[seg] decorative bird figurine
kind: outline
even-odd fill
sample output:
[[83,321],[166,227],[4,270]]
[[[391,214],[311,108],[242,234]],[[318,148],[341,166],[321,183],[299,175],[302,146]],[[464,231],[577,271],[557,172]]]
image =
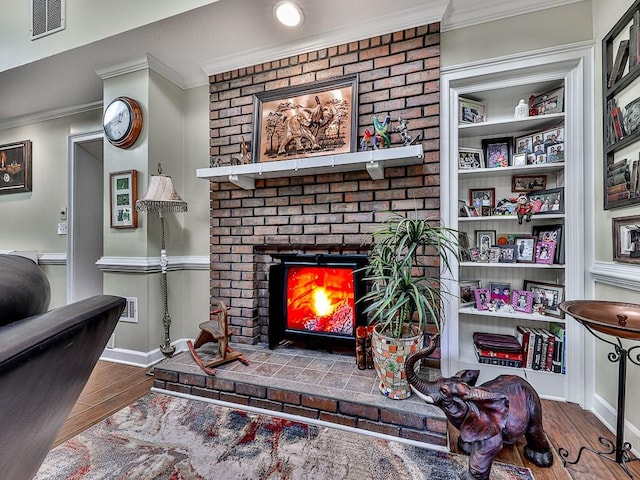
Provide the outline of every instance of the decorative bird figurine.
[[372,136],[370,130],[366,129],[364,132],[364,134],[360,143],[360,147],[361,151],[367,151],[371,143],[371,140]]
[[373,140],[374,149],[378,148],[378,138],[383,139],[387,148],[389,148],[391,145],[390,137],[388,131],[391,123],[389,113],[384,118],[384,122],[380,122],[376,116],[373,117],[373,122],[375,133],[374,142]]

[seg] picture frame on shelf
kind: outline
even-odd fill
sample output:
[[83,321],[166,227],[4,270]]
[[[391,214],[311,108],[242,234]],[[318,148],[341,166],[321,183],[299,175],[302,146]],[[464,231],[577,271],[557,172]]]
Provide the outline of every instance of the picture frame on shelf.
[[501,249],[499,246],[495,245],[496,246],[491,246],[489,249],[488,257],[488,262],[491,263],[499,263],[501,256]]
[[552,189],[535,191],[527,194],[529,200],[533,205],[534,215],[557,214],[564,214],[564,188],[561,187]]
[[482,188],[480,189],[469,189],[469,197],[471,206],[480,210],[484,207],[492,208],[495,207],[495,188]]
[[516,245],[500,245],[501,253],[499,263],[515,263],[517,258]]
[[502,282],[490,282],[489,288],[490,294],[490,300],[496,302],[500,301],[504,304],[511,304],[511,284]]
[[539,241],[550,242],[554,242],[556,245],[554,252],[554,259],[553,263],[558,264],[564,264],[563,233],[564,225],[560,224],[555,224],[551,225],[534,225],[532,228],[532,235]]
[[[358,101],[358,75],[350,75],[333,79],[313,82],[308,84],[277,89],[254,94],[254,115],[252,149],[252,158],[254,163],[311,157],[323,155],[355,152],[357,148],[358,127],[357,123]],[[329,135],[330,131],[337,131],[338,135]],[[285,134],[278,133],[285,129]]]
[[481,280],[471,280],[467,281],[459,281],[459,292],[460,306],[465,306],[474,305],[475,301],[474,290],[481,288]]
[[517,154],[513,154],[512,157],[512,166],[517,167],[522,167],[527,165],[527,162],[529,154],[523,153],[519,153]]
[[511,137],[504,137],[502,138],[482,139],[482,146],[484,153],[486,168],[501,168],[508,167],[511,163],[512,139]]
[[547,175],[514,175],[512,178],[512,192],[521,193],[526,193],[534,191],[545,190],[547,182]]
[[562,86],[548,91],[542,94],[534,96],[533,105],[533,109],[536,115],[542,115],[556,113],[560,113],[564,111],[564,87]]
[[110,173],[110,206],[111,228],[120,229],[137,229],[138,219],[137,211],[135,205],[137,198],[137,170],[127,170]]
[[553,264],[556,245],[555,242],[537,241],[536,246],[535,263],[540,264],[546,264],[548,265]]
[[458,152],[458,165],[460,170],[465,170],[476,169],[485,167],[484,156],[483,150],[474,148],[459,147]]
[[486,122],[485,105],[477,101],[460,97],[459,100],[459,123],[464,124],[481,123]]
[[32,145],[31,141],[27,140],[7,144],[0,146],[0,194],[7,194],[28,192],[32,192]]
[[565,316],[559,308],[559,304],[564,301],[564,293],[565,287],[562,285],[528,280],[524,280],[524,285],[522,289],[533,292],[533,311],[558,318],[562,318]]
[[532,313],[533,309],[533,292],[524,290],[514,290],[513,292],[511,304],[515,312],[528,313]]
[[496,230],[475,230],[475,236],[476,246],[479,250],[480,255],[486,255],[488,259],[488,257],[490,248],[496,244]]
[[640,127],[640,97],[633,100],[627,104],[624,108],[623,121],[626,133],[630,135],[636,132]]
[[525,136],[520,137],[516,137],[514,141],[514,150],[513,154],[529,154],[533,152],[533,136],[530,134]]
[[524,235],[515,237],[516,253],[516,261],[520,263],[534,263],[536,249],[535,247],[536,243],[536,239],[532,236],[527,236]]
[[626,216],[612,219],[613,235],[613,261],[618,262],[636,264],[640,264],[640,216]]
[[484,311],[489,310],[489,295],[490,297],[489,289],[485,288],[478,288],[474,290],[475,307],[479,310]]

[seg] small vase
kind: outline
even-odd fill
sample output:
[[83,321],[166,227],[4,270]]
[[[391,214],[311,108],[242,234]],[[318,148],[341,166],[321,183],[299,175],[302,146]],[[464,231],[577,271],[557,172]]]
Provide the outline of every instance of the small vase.
[[411,390],[406,378],[405,367],[405,363],[408,356],[422,349],[424,338],[423,333],[408,337],[399,339],[386,336],[380,333],[377,324],[372,333],[372,342],[373,360],[376,371],[380,380],[379,388],[382,393],[389,398],[398,400],[408,398],[411,394]]

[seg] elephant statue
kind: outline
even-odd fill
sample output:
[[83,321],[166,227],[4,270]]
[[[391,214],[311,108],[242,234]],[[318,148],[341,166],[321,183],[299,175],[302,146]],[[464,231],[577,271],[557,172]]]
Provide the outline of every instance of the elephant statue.
[[514,444],[523,434],[527,441],[524,451],[525,456],[536,465],[542,467],[550,467],[553,463],[553,454],[543,429],[541,402],[535,390],[527,381],[516,375],[502,375],[479,386],[475,386],[479,375],[479,370],[464,370],[449,378],[440,378],[434,381],[423,380],[415,371],[415,363],[429,354],[422,350],[411,355],[406,362],[406,377],[412,389],[419,397],[443,410],[449,420],[460,432],[458,448],[470,456],[468,470],[461,478],[465,480],[488,480],[494,458],[502,449],[505,444]]

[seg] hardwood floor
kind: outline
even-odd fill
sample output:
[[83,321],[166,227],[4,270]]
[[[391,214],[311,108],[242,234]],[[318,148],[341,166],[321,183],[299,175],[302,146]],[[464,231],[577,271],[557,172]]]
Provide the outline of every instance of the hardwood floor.
[[[604,436],[612,440],[613,436],[592,413],[584,411],[576,404],[547,401],[543,400],[543,407],[545,414],[544,427],[556,453],[553,468],[538,468],[522,456],[524,442],[503,449],[497,461],[530,467],[537,480],[623,480],[629,478],[619,466],[613,462],[603,459],[589,452],[584,452],[578,464],[565,469],[557,453],[558,447],[565,447],[569,452],[569,459],[574,460],[580,447],[586,445],[599,450],[598,436]],[[80,397],[57,439],[55,445],[61,443],[148,393],[153,383],[153,377],[148,374],[148,369],[100,361],[97,365]],[[640,479],[640,462],[632,462],[629,467],[635,477]],[[455,452],[458,432],[451,427],[450,431],[452,448]]]

